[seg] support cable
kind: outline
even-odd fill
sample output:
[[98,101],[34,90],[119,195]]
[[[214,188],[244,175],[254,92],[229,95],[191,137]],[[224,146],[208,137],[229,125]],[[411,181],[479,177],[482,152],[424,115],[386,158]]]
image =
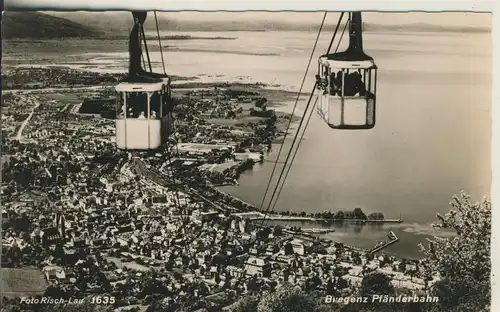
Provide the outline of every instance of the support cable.
[[[295,111],[300,98],[303,86],[307,77],[308,70],[312,61],[317,44],[328,12],[325,12],[323,18],[315,43],[313,47],[307,67],[307,69],[304,75],[297,97],[294,106],[290,115],[289,121],[284,135],[283,142],[285,140],[289,132],[290,127],[292,122],[292,118]],[[273,178],[284,144],[281,144],[277,157],[274,164],[273,169],[266,188],[262,201],[259,207],[262,210]],[[286,161],[285,164],[286,166]]]
[[140,31],[139,34],[139,40],[141,48],[141,57],[144,68],[145,70],[146,68],[146,64],[144,56],[144,53],[142,49],[142,36]]
[[[262,227],[266,219],[266,218],[271,210],[271,208],[284,174],[290,157],[292,153],[293,149],[298,137],[309,108],[313,96],[316,88],[319,82],[316,81],[310,95],[303,115],[291,146],[277,182],[265,213],[261,223]],[[344,13],[340,16],[326,54],[329,53],[339,29]],[[324,23],[324,18],[320,28],[320,31],[316,43],[313,49],[313,55]],[[306,70],[305,78],[306,77],[309,69],[309,65]],[[281,188],[282,188],[285,182],[284,179]],[[325,19],[326,17],[326,11],[325,13]],[[310,62],[312,58],[312,54],[310,60]],[[304,78],[303,84],[305,80]],[[276,200],[278,199],[276,196]]]
[[[167,150],[167,155],[169,173],[171,177],[171,181],[173,189],[174,189],[175,199],[177,206],[182,214],[187,211],[182,209],[179,194],[179,186],[176,180],[176,173],[173,168],[172,157],[173,147]],[[159,25],[157,16],[156,11],[154,11],[155,21],[160,51],[163,71],[166,76],[165,62],[164,58],[162,48],[160,33],[159,29]],[[174,139],[176,142],[175,147],[176,145],[176,158],[179,159],[180,155],[179,151],[177,147],[177,140],[175,137],[175,129],[173,132]],[[146,46],[147,51],[147,45],[146,38],[144,33],[144,29],[142,27],[142,33],[144,37],[144,41]],[[152,68],[148,52],[148,59],[151,72],[152,72]],[[172,117],[170,120],[172,123],[172,129],[174,128],[173,119]],[[168,147],[168,138],[167,140],[167,149]],[[167,96],[164,93],[163,96]]]
[[156,25],[157,33],[159,45],[160,53],[162,61],[163,69],[164,74],[166,75],[165,63],[162,48],[161,38],[160,36],[158,20],[157,15],[155,10],[154,13]]
[[[318,97],[317,97],[315,102],[312,107],[307,121],[301,136],[294,153],[292,157],[291,161],[279,190],[273,205],[271,209],[273,212],[278,201],[278,199],[284,186],[286,180],[291,169],[293,163],[298,152],[301,143],[302,143],[304,135],[306,131],[310,121],[311,117],[316,106],[317,105]],[[337,45],[335,51],[335,53],[337,53],[344,34],[346,30],[350,20],[348,19],[344,27]],[[329,52],[328,50],[327,55]]]
[[143,25],[141,23],[141,31],[144,43],[144,45],[146,53],[148,63],[150,72],[152,72],[152,66],[150,57],[148,49],[146,37]]

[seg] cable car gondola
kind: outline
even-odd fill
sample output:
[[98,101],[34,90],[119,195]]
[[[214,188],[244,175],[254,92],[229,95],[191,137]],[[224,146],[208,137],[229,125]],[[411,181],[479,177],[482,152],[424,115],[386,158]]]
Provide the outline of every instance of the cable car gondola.
[[376,82],[377,78],[377,67],[372,57],[365,54],[363,50],[362,33],[362,23],[361,12],[349,13],[349,45],[346,51],[322,55],[318,61],[317,87],[318,99],[317,112],[331,128],[340,129],[372,129],[375,125]]
[[146,72],[141,66],[142,48],[141,36],[145,44],[147,54],[147,45],[143,26],[148,13],[144,11],[132,12],[134,20],[134,25],[131,31],[129,43],[129,69],[128,76],[115,87],[117,99],[116,104],[116,144],[118,149],[127,150],[154,150],[162,147],[166,141],[172,129],[172,119],[171,80],[167,74],[160,74],[151,72],[151,63],[148,56],[150,72]]

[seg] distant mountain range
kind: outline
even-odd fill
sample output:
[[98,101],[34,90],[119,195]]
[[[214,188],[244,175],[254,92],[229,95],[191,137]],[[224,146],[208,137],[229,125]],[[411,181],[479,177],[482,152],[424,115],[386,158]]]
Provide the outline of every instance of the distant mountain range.
[[95,27],[91,27],[63,18],[37,12],[4,12],[2,16],[2,39],[27,38],[35,38],[39,39],[76,37],[85,38],[93,38],[106,35],[107,33]]
[[[27,12],[4,12],[2,24],[2,38],[46,38],[79,37],[85,38],[127,36],[132,26],[132,18],[129,12],[101,12],[97,13],[83,12],[57,12],[53,13]],[[182,20],[166,19],[159,17],[159,27],[161,31],[287,31],[309,31],[318,30],[319,26],[314,24],[294,23],[275,20],[260,20],[250,21],[246,20],[236,21],[224,21]],[[430,24],[419,24],[387,25],[364,23],[364,30],[368,32],[396,32],[400,31],[413,32],[465,32],[486,33],[492,30],[484,27],[452,26],[442,26]],[[147,32],[156,30],[154,16],[150,14],[145,26]],[[324,30],[333,31],[334,25],[324,26]]]

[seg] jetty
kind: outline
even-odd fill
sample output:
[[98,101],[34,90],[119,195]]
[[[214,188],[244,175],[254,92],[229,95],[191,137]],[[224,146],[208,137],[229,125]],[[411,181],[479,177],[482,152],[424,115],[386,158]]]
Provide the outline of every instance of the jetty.
[[331,228],[329,229],[321,228],[306,228],[300,230],[304,233],[311,234],[325,234],[335,232],[335,229]]
[[388,242],[383,242],[385,243],[378,244],[368,252],[372,254],[375,253],[381,250],[386,248],[391,245],[399,241],[399,239],[395,234],[393,231],[389,231],[389,235],[388,235],[390,239]]
[[300,230],[296,231],[290,228],[286,228],[282,231],[289,233],[296,234],[326,234],[335,232],[335,229],[331,228],[304,228],[306,229],[301,228]]
[[[302,231],[294,231],[286,229],[284,229],[283,232],[287,234],[291,235],[295,237],[300,237],[305,238],[312,241],[316,240],[319,237],[316,235],[321,234],[326,234],[324,233],[313,233],[301,230]],[[334,231],[333,229],[332,232]]]
[[299,221],[322,222],[348,222],[364,224],[373,224],[396,223],[403,223],[403,219],[385,219],[381,220],[365,219],[359,219],[347,218],[341,219],[333,218],[329,219],[325,218],[307,217],[292,216],[274,215],[265,215],[256,211],[255,213],[260,215],[257,217],[250,218],[251,221],[261,221],[265,220],[274,221]]

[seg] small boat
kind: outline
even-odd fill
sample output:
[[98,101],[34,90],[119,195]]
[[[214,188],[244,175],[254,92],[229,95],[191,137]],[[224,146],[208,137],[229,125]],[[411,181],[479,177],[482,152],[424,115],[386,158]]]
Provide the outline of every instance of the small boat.
[[390,230],[388,234],[388,238],[391,240],[396,240],[398,239],[394,232],[391,230]]

